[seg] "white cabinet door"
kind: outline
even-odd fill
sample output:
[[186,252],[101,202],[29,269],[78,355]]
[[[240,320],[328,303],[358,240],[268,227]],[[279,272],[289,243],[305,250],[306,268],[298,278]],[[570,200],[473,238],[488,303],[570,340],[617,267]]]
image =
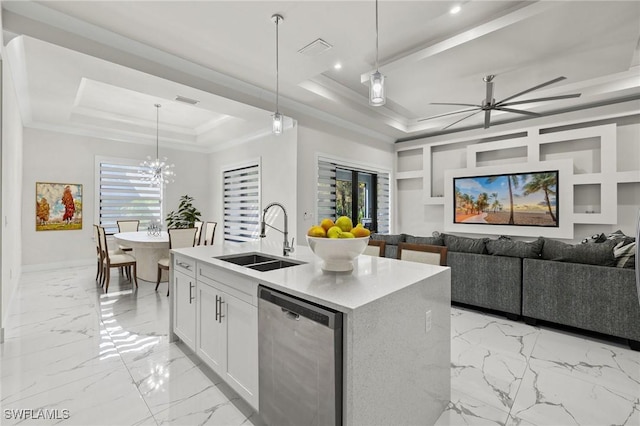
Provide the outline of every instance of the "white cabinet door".
[[174,281],[173,291],[174,303],[174,323],[173,325],[175,334],[188,346],[193,350],[195,348],[196,326],[195,282],[195,279],[177,271],[173,271]]
[[223,292],[223,308],[224,316],[222,320],[226,327],[226,350],[227,358],[225,375],[230,386],[252,405],[258,409],[258,343],[257,307]]
[[197,314],[198,334],[196,354],[219,375],[223,376],[226,368],[226,354],[225,350],[226,334],[226,328],[221,318],[222,292],[206,283],[198,282],[197,299]]

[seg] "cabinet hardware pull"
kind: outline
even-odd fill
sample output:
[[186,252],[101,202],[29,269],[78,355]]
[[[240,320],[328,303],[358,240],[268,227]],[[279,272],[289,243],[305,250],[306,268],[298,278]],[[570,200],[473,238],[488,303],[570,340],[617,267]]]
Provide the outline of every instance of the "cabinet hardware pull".
[[216,295],[215,310],[215,321],[218,321],[219,311],[219,297],[220,296]]
[[225,303],[222,297],[220,295],[220,308],[219,319],[219,323],[222,323],[222,318],[223,318],[226,316],[222,313],[223,309],[222,304]]
[[194,299],[193,295],[193,291],[192,291],[194,286],[193,285],[191,281],[189,284],[190,291],[189,300],[190,305]]
[[188,264],[183,262],[177,261],[177,265],[182,267],[188,270],[192,269],[191,268],[191,265]]

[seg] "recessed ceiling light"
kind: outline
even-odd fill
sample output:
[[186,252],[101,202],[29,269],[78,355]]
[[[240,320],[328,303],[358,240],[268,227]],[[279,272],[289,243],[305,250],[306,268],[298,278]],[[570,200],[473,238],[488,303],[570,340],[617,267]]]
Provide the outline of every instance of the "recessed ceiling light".
[[334,67],[335,70],[340,70],[342,68],[342,64],[338,62],[338,63],[335,64]]
[[450,9],[450,14],[456,14],[460,12],[461,10],[461,6],[457,5]]

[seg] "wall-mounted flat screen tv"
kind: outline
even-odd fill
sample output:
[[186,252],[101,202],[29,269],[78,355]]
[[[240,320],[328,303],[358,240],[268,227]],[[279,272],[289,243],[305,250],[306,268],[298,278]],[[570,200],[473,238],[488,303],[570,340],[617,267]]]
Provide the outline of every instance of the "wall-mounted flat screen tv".
[[559,227],[558,194],[558,182],[559,174],[557,170],[528,173],[502,174],[468,177],[453,178],[454,192],[454,224],[475,224],[555,227]]

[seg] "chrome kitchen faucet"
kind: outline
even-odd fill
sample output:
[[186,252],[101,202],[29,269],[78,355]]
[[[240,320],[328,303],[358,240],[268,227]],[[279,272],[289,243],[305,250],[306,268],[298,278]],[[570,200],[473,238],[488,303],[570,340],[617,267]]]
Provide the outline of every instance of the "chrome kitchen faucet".
[[[266,225],[284,234],[283,251],[283,256],[288,256],[290,252],[294,252],[294,248],[293,245],[295,238],[292,238],[290,245],[288,239],[288,216],[285,207],[281,204],[276,202],[272,202],[264,208],[263,213],[261,224],[261,230],[260,237],[262,238],[266,237]],[[284,214],[284,231],[266,223],[265,218],[267,212],[272,206],[277,206],[281,208]]]

